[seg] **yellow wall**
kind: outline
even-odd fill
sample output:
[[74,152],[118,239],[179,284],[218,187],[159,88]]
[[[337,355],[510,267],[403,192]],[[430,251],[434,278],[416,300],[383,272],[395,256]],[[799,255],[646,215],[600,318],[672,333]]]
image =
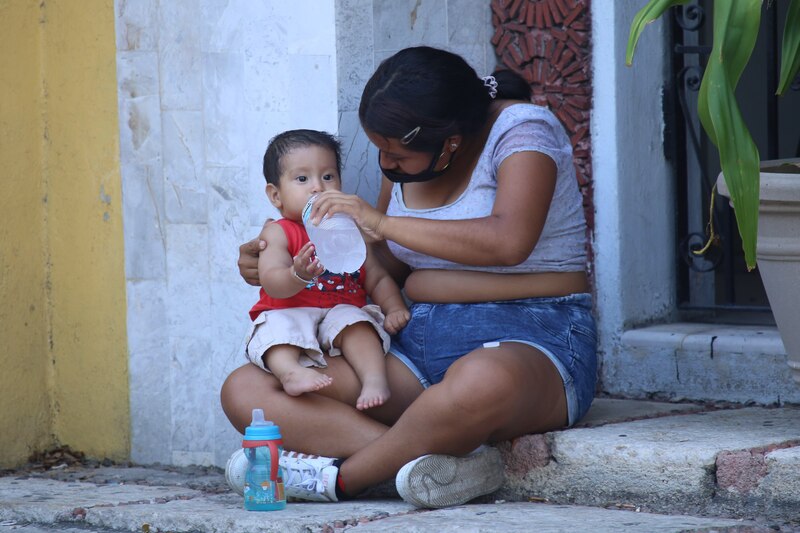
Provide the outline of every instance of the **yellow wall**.
[[53,420],[48,383],[48,332],[45,300],[45,211],[42,169],[42,112],[39,9],[36,2],[0,2],[0,136],[0,429],[0,466],[7,466],[25,460],[31,452],[51,445]]
[[126,315],[115,59],[114,2],[99,0],[72,2],[13,0],[0,3],[0,44],[2,48],[2,141],[0,145],[1,196],[4,208],[2,237],[0,297],[4,303],[0,335],[4,339],[0,375],[0,421],[9,420],[0,433],[0,464],[18,463],[28,452],[61,443],[94,457],[127,458],[130,440],[127,365]]

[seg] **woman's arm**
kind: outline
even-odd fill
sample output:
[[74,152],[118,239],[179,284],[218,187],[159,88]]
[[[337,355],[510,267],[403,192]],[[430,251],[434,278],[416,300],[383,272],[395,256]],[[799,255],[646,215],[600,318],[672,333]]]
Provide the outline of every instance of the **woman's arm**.
[[379,212],[357,197],[333,191],[322,193],[314,206],[312,217],[322,218],[326,213],[345,212],[352,216],[364,231],[376,238],[390,240],[420,253],[462,264],[475,266],[516,265],[525,260],[533,250],[543,229],[555,188],[557,169],[555,162],[547,155],[537,152],[517,152],[506,158],[498,169],[496,198],[491,214],[485,217],[465,220],[433,220],[410,217],[392,217]]
[[467,303],[509,300],[524,298],[565,296],[571,294],[589,292],[588,278],[584,271],[572,272],[555,272],[508,274],[474,271],[421,269],[413,272],[406,281],[405,288],[406,295],[411,301],[441,303]]
[[[406,279],[411,272],[410,267],[395,257],[390,250],[385,240],[381,240],[373,239],[371,245],[371,252],[380,264],[391,276],[397,285],[403,286]],[[391,196],[392,184],[388,179],[383,177],[377,203],[377,212],[384,214],[387,212]]]

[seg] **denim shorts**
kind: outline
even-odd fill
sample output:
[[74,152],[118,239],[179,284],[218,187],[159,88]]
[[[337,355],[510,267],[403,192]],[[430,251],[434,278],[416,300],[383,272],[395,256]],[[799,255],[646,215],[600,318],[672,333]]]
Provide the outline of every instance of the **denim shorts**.
[[411,307],[411,318],[406,327],[393,337],[390,352],[403,361],[418,378],[424,387],[440,382],[449,366],[457,359],[478,348],[492,346],[502,342],[518,342],[530,345],[545,354],[557,368],[563,380],[567,401],[569,425],[573,425],[588,411],[594,396],[597,371],[596,331],[590,294],[576,294],[562,297],[535,298],[481,303],[459,304],[414,303]]

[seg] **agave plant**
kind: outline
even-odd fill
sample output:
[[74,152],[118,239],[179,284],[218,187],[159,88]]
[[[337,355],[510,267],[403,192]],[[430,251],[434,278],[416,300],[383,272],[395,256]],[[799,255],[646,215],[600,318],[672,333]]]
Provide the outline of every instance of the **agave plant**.
[[[751,56],[758,35],[763,0],[715,0],[713,14],[713,46],[703,77],[698,97],[698,112],[703,128],[719,152],[721,168],[730,193],[742,242],[748,271],[756,266],[756,244],[758,224],[760,156],[742,116],[735,98],[735,90],[741,75]],[[800,68],[800,0],[791,0],[783,33],[780,78],[777,94],[782,95],[790,85]],[[657,19],[670,7],[687,3],[689,0],[650,0],[636,15],[631,25],[626,54],[626,65],[631,66],[637,43],[646,25]]]

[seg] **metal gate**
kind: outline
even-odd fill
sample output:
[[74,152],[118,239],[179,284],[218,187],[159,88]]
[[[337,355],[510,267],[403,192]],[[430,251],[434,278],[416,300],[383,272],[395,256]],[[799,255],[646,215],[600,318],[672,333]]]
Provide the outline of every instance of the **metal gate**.
[[[732,210],[724,198],[718,197],[710,210],[711,191],[720,169],[716,149],[702,130],[696,110],[697,98],[704,67],[712,44],[712,1],[698,0],[681,7],[673,8],[671,34],[673,76],[665,104],[667,152],[674,162],[677,186],[678,288],[679,307],[683,319],[761,324],[775,324],[757,268],[747,273]],[[800,157],[800,77],[794,80],[790,91],[780,98],[774,96],[778,81],[782,32],[789,1],[778,0],[763,2],[760,34],[753,55],[737,89],[737,99],[762,159]],[[693,253],[702,248],[706,240],[709,217],[713,217],[715,230],[721,237],[703,257]]]

